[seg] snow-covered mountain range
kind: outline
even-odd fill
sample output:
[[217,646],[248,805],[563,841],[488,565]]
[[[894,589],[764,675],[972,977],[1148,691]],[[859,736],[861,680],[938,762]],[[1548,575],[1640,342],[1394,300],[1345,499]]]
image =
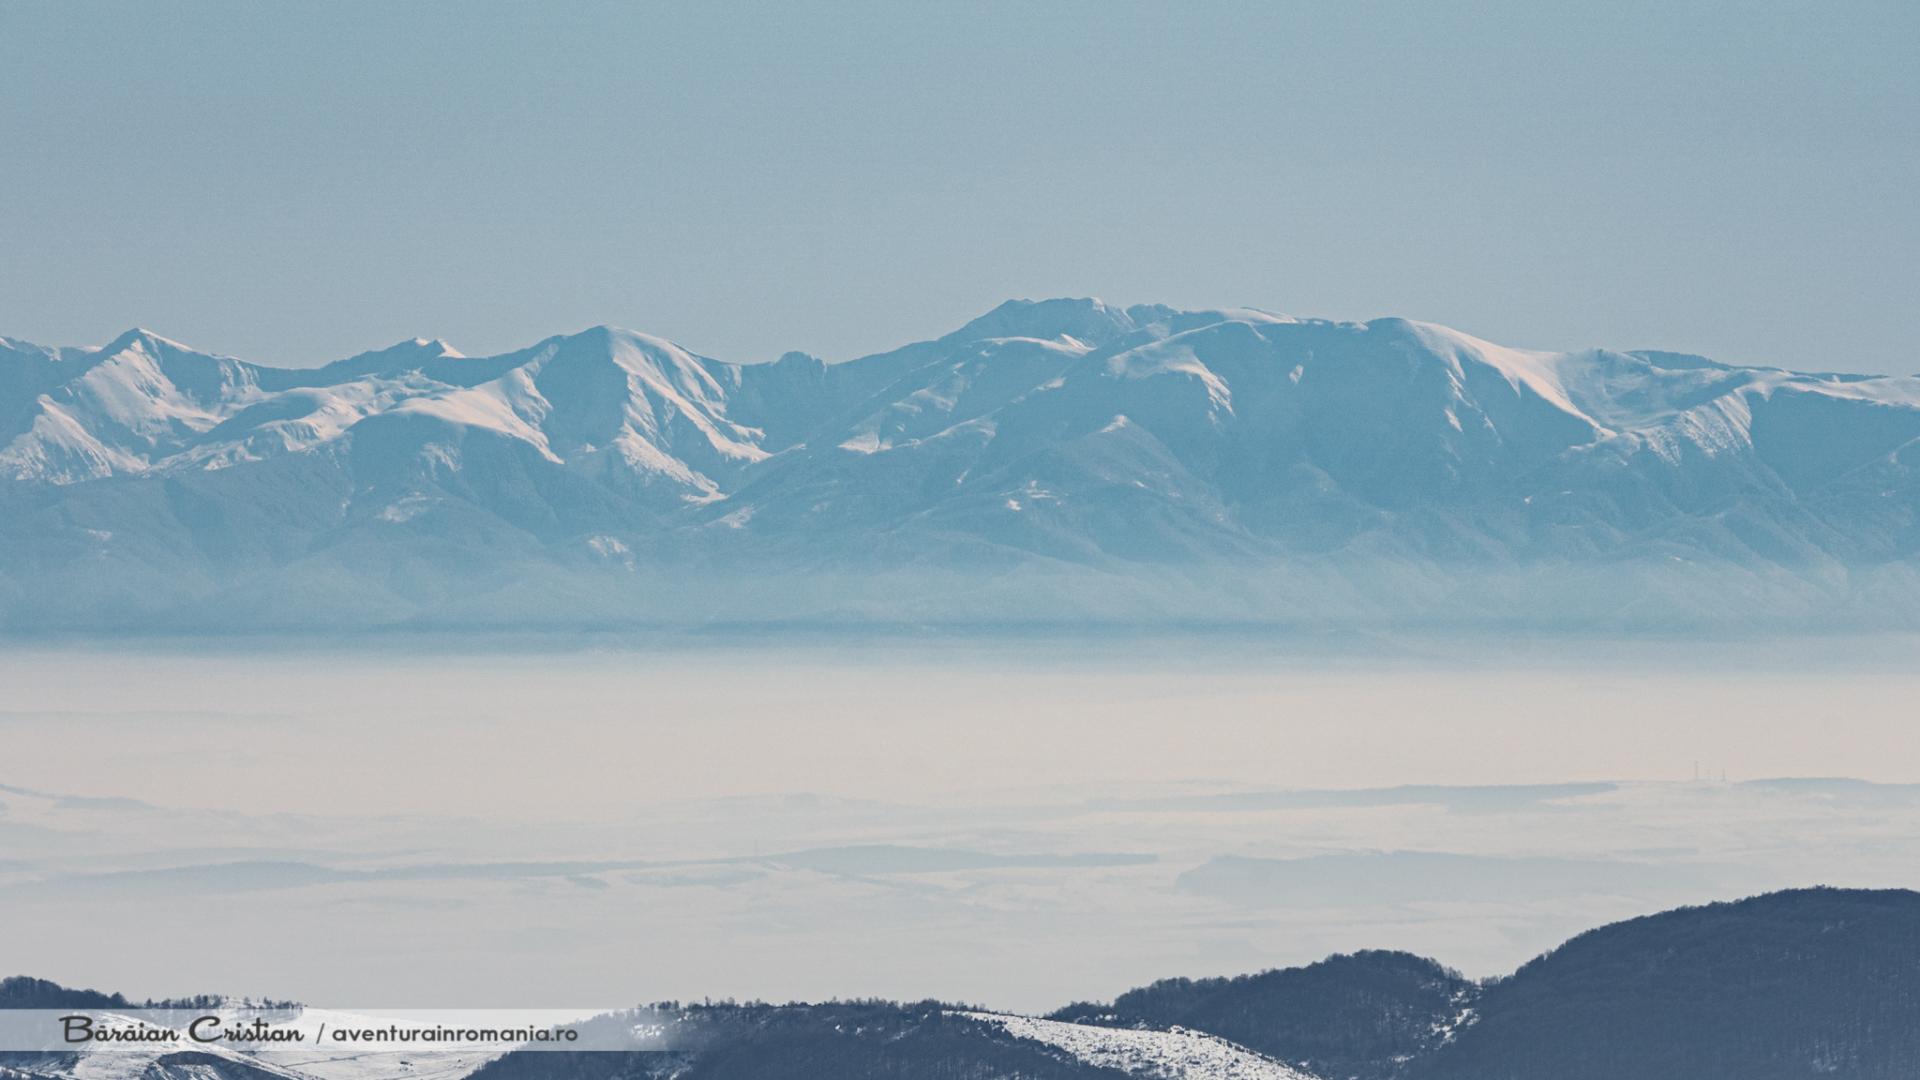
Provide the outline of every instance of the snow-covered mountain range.
[[0,337],[0,627],[202,625],[635,623],[763,619],[956,620],[1213,619],[1279,622],[1442,620],[1720,623],[1754,618],[1907,625],[1920,618],[1920,379],[1740,368],[1662,352],[1538,352],[1505,348],[1444,327],[1392,318],[1348,324],[1243,310],[1191,311],[1063,299],[1009,302],[940,338],[837,364],[792,352],[771,363],[724,363],[640,332],[599,327],[494,357],[466,357],[441,341],[414,340],[309,370],[276,369],[132,331],[99,348],[50,348]]

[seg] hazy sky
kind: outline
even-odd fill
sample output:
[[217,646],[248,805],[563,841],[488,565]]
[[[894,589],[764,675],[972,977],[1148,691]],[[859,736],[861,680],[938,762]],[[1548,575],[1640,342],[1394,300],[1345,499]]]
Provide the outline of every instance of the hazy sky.
[[1084,295],[1353,318],[1402,313],[1518,345],[1664,347],[1801,367],[1920,371],[1909,331],[1920,283],[1920,4],[1524,3],[1463,5],[1093,4],[1,4],[0,333],[53,343],[97,343],[136,323],[209,349],[280,363],[314,363],[418,334],[479,354],[604,321],[646,329],[725,359],[765,359],[793,347],[838,359],[937,334],[1009,296]]

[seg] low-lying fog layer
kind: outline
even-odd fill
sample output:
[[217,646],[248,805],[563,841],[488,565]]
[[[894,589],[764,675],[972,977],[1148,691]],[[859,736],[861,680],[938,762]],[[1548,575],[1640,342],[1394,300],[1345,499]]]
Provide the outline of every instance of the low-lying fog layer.
[[1572,932],[1620,916],[1787,885],[1920,885],[1920,743],[1908,721],[1920,688],[1904,639],[1744,645],[1434,642],[1312,650],[1191,637],[1174,640],[773,644],[454,651],[426,648],[168,653],[108,649],[0,652],[0,954],[13,971],[143,994],[256,993],[350,1006],[609,1005],[663,997],[938,996],[1026,1010],[1112,993],[1158,976],[1240,972],[1362,947],[1408,947],[1481,975],[1504,971]]

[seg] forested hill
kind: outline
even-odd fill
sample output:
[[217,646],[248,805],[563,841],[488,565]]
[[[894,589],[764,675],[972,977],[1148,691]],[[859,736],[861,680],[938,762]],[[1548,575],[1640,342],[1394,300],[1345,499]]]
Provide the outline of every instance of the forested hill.
[[125,1007],[129,1004],[122,995],[102,993],[98,991],[68,988],[48,980],[24,976],[0,977],[0,1008],[21,1009],[99,1008]]
[[1411,1074],[1422,1080],[1786,1080],[1817,1077],[1904,1080],[1920,1077],[1920,892],[1816,889],[1792,891],[1645,917],[1587,932],[1485,989],[1477,1006],[1477,1021]]
[[1057,1011],[1052,1018],[1110,1025],[1193,1028],[1210,1032],[1325,1077],[1385,1080],[1404,1074],[1407,1064],[1438,1048],[1470,1006],[1478,985],[1434,961],[1400,952],[1369,951],[1335,956],[1312,965],[1230,978],[1170,978],[1120,995],[1111,1005],[1076,1005]]
[[1920,892],[1819,889],[1797,890],[1643,917],[1586,932],[1504,978],[1476,984],[1430,961],[1402,953],[1364,952],[1303,967],[1230,978],[1168,979],[1121,994],[1111,1004],[1081,1003],[1057,1011],[1054,1018],[1121,1027],[1186,1027],[1209,1031],[1330,1080],[1784,1080],[1821,1077],[1904,1080],[1920,1077]]

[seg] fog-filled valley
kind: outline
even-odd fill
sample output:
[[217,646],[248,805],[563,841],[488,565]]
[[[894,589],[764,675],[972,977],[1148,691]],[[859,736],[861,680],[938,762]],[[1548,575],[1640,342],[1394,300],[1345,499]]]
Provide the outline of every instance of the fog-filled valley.
[[1476,975],[1498,974],[1586,926],[1669,907],[1800,885],[1905,886],[1920,849],[1920,758],[1907,723],[1919,686],[1906,638],[1653,643],[1401,639],[1369,648],[1197,635],[1117,640],[918,638],[565,642],[405,639],[378,648],[96,647],[2,653],[0,900],[9,912],[0,946],[19,970],[148,994],[188,987],[388,1004],[626,1003],[658,997],[734,994],[779,1000],[873,994],[1039,1010],[1173,974],[1215,974],[1300,963],[1354,948],[1407,948]]

